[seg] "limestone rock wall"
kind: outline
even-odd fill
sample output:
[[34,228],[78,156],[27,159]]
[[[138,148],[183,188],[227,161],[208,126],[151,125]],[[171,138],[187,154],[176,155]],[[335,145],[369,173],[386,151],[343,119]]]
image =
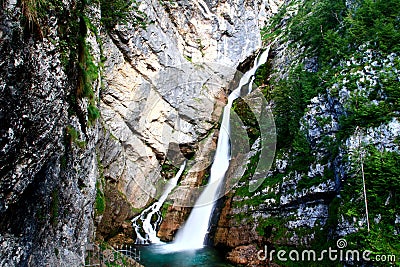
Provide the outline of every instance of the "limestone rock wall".
[[[105,56],[104,89],[101,94],[101,108],[103,125],[107,133],[100,138],[99,145],[106,182],[116,184],[114,188],[126,196],[126,200],[136,212],[145,207],[161,192],[157,185],[162,180],[160,174],[161,166],[168,161],[178,168],[184,157],[182,151],[174,149],[174,143],[182,146],[202,143],[208,143],[204,152],[197,149],[193,160],[201,162],[205,166],[188,167],[189,175],[184,175],[182,183],[194,186],[199,184],[209,164],[212,147],[210,133],[217,125],[225,100],[238,65],[261,48],[260,29],[276,4],[272,1],[141,1],[139,9],[147,15],[148,22],[145,29],[120,24],[112,31],[102,36]],[[195,196],[185,191],[172,193],[171,200],[177,207],[195,201]],[[170,236],[178,228],[185,216],[180,210],[178,217],[168,219],[172,228],[162,226],[165,232],[162,236]],[[207,160],[200,159],[205,152]]]
[[[85,246],[93,237],[93,203],[96,195],[95,186],[98,175],[95,148],[97,141],[98,124],[94,123],[89,127],[86,120],[87,99],[77,99],[74,107],[68,98],[76,91],[76,78],[68,72],[62,61],[60,45],[61,35],[58,27],[69,19],[52,13],[47,17],[33,17],[29,22],[27,10],[15,1],[3,1],[0,15],[0,178],[0,266],[80,266],[84,261]],[[100,57],[97,43],[93,42],[92,50],[95,60]],[[63,8],[72,11],[74,8],[69,1],[64,1]],[[95,95],[98,90],[98,82],[93,85]],[[88,41],[93,40],[93,36],[88,36]],[[71,115],[71,109],[77,113]]]

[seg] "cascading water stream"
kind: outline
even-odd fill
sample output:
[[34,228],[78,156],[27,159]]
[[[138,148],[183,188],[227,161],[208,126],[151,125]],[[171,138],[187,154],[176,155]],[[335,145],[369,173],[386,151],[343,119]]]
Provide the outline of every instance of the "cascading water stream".
[[[255,59],[253,67],[243,75],[236,89],[232,91],[228,98],[228,102],[224,109],[218,140],[216,153],[211,168],[209,182],[198,199],[188,219],[182,228],[179,230],[173,243],[167,244],[160,241],[156,234],[157,228],[161,222],[160,209],[170,193],[176,185],[185,167],[186,161],[181,167],[175,177],[168,182],[163,194],[158,201],[144,211],[132,220],[137,237],[136,244],[165,244],[160,247],[159,253],[165,253],[200,249],[204,247],[205,238],[208,232],[209,224],[216,200],[218,199],[219,191],[223,184],[226,172],[229,167],[231,154],[230,139],[230,111],[234,100],[241,96],[242,87],[247,86],[249,94],[252,91],[253,83],[255,79],[255,74],[258,68],[267,61],[270,48],[269,45],[266,50]],[[152,219],[155,214],[157,219]]]
[[230,110],[234,100],[240,97],[241,88],[248,84],[249,92],[251,92],[255,73],[259,66],[265,63],[268,58],[270,45],[266,50],[257,57],[252,68],[243,75],[237,88],[229,95],[227,104],[224,109],[223,116],[218,139],[217,148],[213,163],[211,167],[210,179],[208,184],[203,191],[196,203],[188,219],[182,228],[178,232],[174,242],[168,246],[167,250],[178,251],[199,249],[203,247],[206,236],[208,232],[210,218],[214,209],[214,205],[218,197],[218,191],[221,187],[225,178],[225,174],[229,166],[231,149],[229,140],[230,136]]
[[[177,184],[179,179],[184,171],[186,164],[186,160],[181,166],[175,177],[169,180],[166,185],[164,191],[159,200],[152,205],[146,209],[139,215],[132,220],[133,226],[137,237],[136,244],[153,244],[162,243],[157,236],[157,228],[161,222],[161,218],[160,209],[164,203],[170,193]],[[155,214],[157,216],[156,220],[152,223],[152,219]],[[143,224],[140,227],[139,221]]]
[[270,48],[271,46],[270,44],[263,53],[257,57],[254,63],[253,68],[249,71],[252,73],[254,73],[250,76],[251,78],[249,83],[249,87],[248,93],[250,94],[253,88],[253,86],[255,78],[255,74],[258,68],[268,60]]

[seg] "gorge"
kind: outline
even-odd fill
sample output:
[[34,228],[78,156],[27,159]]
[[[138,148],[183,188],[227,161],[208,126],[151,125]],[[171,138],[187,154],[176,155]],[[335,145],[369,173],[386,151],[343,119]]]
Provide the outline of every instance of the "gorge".
[[[173,1],[137,0],[62,1],[2,0],[0,13],[0,266],[89,266],[91,248],[98,247],[103,259],[116,245],[138,246],[142,252],[142,260],[111,263],[115,266],[333,266],[399,266],[400,200],[399,104],[400,0],[364,0],[267,0],[251,1],[215,0]],[[300,261],[259,258],[258,252],[266,248],[277,251],[337,249],[339,240],[346,241],[346,250],[372,251],[372,257],[385,256],[386,262],[348,259],[313,261]],[[179,253],[165,256],[168,249]]]

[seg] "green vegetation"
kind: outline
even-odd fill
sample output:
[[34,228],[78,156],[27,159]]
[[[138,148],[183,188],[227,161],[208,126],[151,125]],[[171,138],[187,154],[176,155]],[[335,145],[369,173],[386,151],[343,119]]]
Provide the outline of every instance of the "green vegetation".
[[318,1],[305,1],[299,8],[298,14],[290,19],[287,31],[290,40],[303,45],[307,48],[307,54],[319,55],[320,59],[320,63],[327,63],[344,59],[351,55],[361,45],[367,44],[370,48],[376,49],[383,53],[398,52],[400,48],[398,41],[400,34],[398,29],[400,4],[399,0],[356,0],[353,7],[346,7],[346,1],[342,0],[328,1],[330,0],[320,0]]
[[291,148],[294,140],[298,137],[300,125],[300,119],[304,114],[306,108],[312,98],[323,90],[319,84],[319,77],[314,73],[305,71],[303,65],[299,65],[289,72],[289,77],[285,80],[281,80],[278,82],[274,82],[272,93],[271,92],[272,99],[276,105],[273,111],[275,119],[275,123],[277,128],[277,148]]
[[118,24],[126,24],[130,23],[134,26],[145,28],[147,18],[145,14],[138,9],[139,3],[135,0],[100,0],[101,15],[101,23],[105,26],[107,30],[111,30]]
[[63,154],[60,158],[60,166],[62,170],[65,170],[67,166],[67,158],[66,154]]
[[40,10],[44,4],[44,1],[40,0],[22,0],[21,2],[22,12],[24,15],[27,21],[28,27],[31,28],[35,26],[40,28],[39,23],[39,14],[38,10]]
[[140,214],[144,209],[145,208],[136,208],[132,207],[132,212],[136,214]]
[[[325,168],[324,173],[310,179],[307,174],[311,165],[332,163],[336,160],[340,150],[345,147],[345,141],[359,129],[364,132],[371,127],[377,127],[392,121],[393,117],[399,118],[400,96],[398,73],[400,66],[399,56],[391,53],[400,53],[400,0],[356,0],[349,4],[344,0],[326,0],[310,1],[306,0],[300,4],[298,13],[288,13],[295,8],[293,2],[283,8],[272,20],[268,28],[263,29],[264,42],[269,43],[279,36],[280,41],[290,41],[289,50],[294,54],[291,65],[283,66],[287,75],[282,78],[281,73],[275,73],[268,62],[256,72],[256,83],[262,90],[267,100],[274,103],[274,112],[278,138],[276,159],[286,158],[288,164],[284,173],[277,172],[268,177],[255,193],[265,190],[259,195],[248,192],[248,179],[255,170],[257,159],[253,157],[242,180],[245,184],[236,190],[235,195],[243,197],[243,201],[233,202],[235,207],[256,206],[268,199],[279,200],[281,194],[294,193],[280,187],[283,181],[294,179],[295,172],[301,177],[296,186],[297,192],[336,178],[333,169]],[[399,224],[394,223],[400,212],[398,207],[400,184],[400,156],[398,152],[386,151],[367,144],[363,162],[370,215],[371,231],[367,232],[365,223],[360,227],[357,222],[365,220],[365,209],[359,155],[349,157],[352,171],[342,185],[341,198],[333,198],[329,206],[329,217],[325,226],[306,229],[302,227],[289,232],[284,226],[290,218],[282,218],[275,214],[268,218],[259,219],[256,223],[258,233],[279,245],[274,249],[285,248],[288,252],[293,248],[284,246],[285,241],[295,234],[302,238],[311,234],[318,237],[308,245],[314,248],[336,247],[331,234],[343,217],[350,222],[356,221],[355,226],[358,231],[346,236],[350,248],[362,250],[367,249],[379,254],[394,254],[399,259],[400,243],[394,232],[400,233]],[[310,143],[306,122],[302,118],[310,108],[311,100],[318,96],[340,99],[343,104],[343,111],[339,111],[339,118],[316,114],[312,115],[320,129],[336,120],[339,124],[339,131],[330,136],[322,137],[319,143]],[[250,114],[245,114],[249,125],[255,125]],[[246,214],[235,215],[238,222],[246,219]],[[297,263],[284,262],[284,266],[302,266]],[[313,68],[309,67],[309,59],[316,59]],[[347,92],[346,98],[340,94],[341,88]],[[317,151],[325,154],[322,158],[316,155]],[[342,160],[344,165],[348,155],[344,154]],[[330,262],[325,265],[335,266],[340,264]],[[245,107],[241,107],[240,112],[247,113]],[[313,266],[309,261],[303,266]]]
[[[75,144],[80,148],[82,149],[85,148],[86,144],[86,142],[82,140],[80,140],[80,134],[73,126],[69,125],[66,127],[66,133],[70,140],[70,143],[74,143]],[[66,159],[64,156],[61,163],[66,165]]]
[[[247,165],[247,169],[243,176],[242,177],[239,182],[243,182],[247,183],[254,173],[256,169],[257,163],[258,162],[260,153],[258,152],[257,154],[250,158],[250,162]],[[239,187],[235,192],[235,195],[242,196],[247,196],[249,195],[248,188],[247,186],[241,186],[243,187]]]
[[175,177],[179,170],[179,167],[175,166],[174,165],[173,163],[168,160],[167,160],[162,164],[161,169],[161,175],[166,179],[170,179],[174,177]]
[[95,205],[96,215],[101,215],[104,213],[106,204],[104,194],[99,187],[99,183],[96,183],[96,196]]
[[77,89],[70,92],[68,99],[70,106],[68,110],[69,115],[77,115],[83,125],[85,120],[84,116],[85,112],[81,111],[77,101],[82,98],[88,98],[87,111],[87,120],[88,126],[93,125],[100,116],[100,113],[96,103],[97,101],[93,87],[94,82],[99,82],[102,63],[105,57],[101,57],[101,61],[96,65],[96,61],[91,53],[91,49],[86,41],[89,29],[96,36],[98,44],[101,46],[101,41],[98,30],[92,23],[87,15],[88,6],[92,4],[99,4],[101,11],[101,17],[100,22],[106,30],[111,31],[118,24],[129,24],[135,27],[145,27],[147,19],[146,15],[142,12],[138,10],[139,3],[135,0],[98,0],[94,2],[81,0],[74,3],[73,8],[66,8],[61,0],[21,0],[21,6],[23,15],[22,19],[26,21],[27,32],[33,37],[43,38],[48,30],[48,18],[55,15],[59,21],[57,26],[59,40],[50,40],[57,45],[61,56],[60,60],[65,69],[66,74],[70,77],[77,77],[73,80],[77,83],[70,86]]
[[[382,151],[377,150],[374,146],[368,146],[365,150],[366,157],[362,160],[361,155],[362,151],[357,151],[352,162],[352,178],[347,180],[346,185],[343,190],[341,205],[339,208],[339,213],[344,215],[347,220],[352,221],[354,217],[361,221],[364,221],[364,225],[361,230],[346,237],[349,244],[360,249],[368,249],[372,251],[376,254],[394,254],[398,260],[400,257],[400,243],[397,237],[393,233],[399,230],[399,225],[395,223],[396,218],[400,213],[398,203],[400,203],[400,169],[398,168],[400,161],[400,154],[396,152]],[[366,228],[366,211],[364,203],[361,164],[363,164],[365,175],[365,179],[366,193],[368,202],[369,220],[372,228],[369,233]]]
[[[233,112],[238,115],[241,121],[247,128],[246,127],[247,136],[240,136],[240,132],[234,137],[236,138],[240,138],[242,142],[247,142],[247,138],[249,139],[250,145],[251,145],[256,141],[259,136],[260,138],[260,128],[257,120],[253,112],[248,105],[242,98],[238,98],[233,103],[231,112]],[[240,125],[236,125],[234,128],[239,129]],[[235,123],[238,123],[236,119],[231,122]],[[236,132],[235,130],[233,134],[237,133]],[[235,142],[238,143],[238,141]]]
[[58,248],[54,248],[54,252],[57,258],[59,255],[59,249]]
[[[395,71],[400,67],[398,59],[394,61],[394,66],[384,68],[371,66],[371,62],[365,62],[366,53],[372,48],[372,56],[378,59],[378,64],[382,64],[386,59],[386,55],[400,50],[400,44],[394,40],[399,34],[399,22],[400,10],[395,8],[400,5],[399,0],[383,1],[359,0],[354,2],[354,7],[347,7],[344,0],[329,1],[325,0],[305,1],[300,5],[298,13],[287,21],[283,34],[294,44],[299,44],[305,48],[305,53],[299,56],[299,63],[289,66],[289,74],[286,79],[278,80],[271,79],[271,85],[272,89],[268,89],[268,100],[272,99],[275,104],[274,112],[278,138],[277,149],[290,149],[297,159],[292,160],[298,165],[293,169],[308,167],[314,160],[307,145],[307,138],[303,133],[299,133],[300,125],[300,120],[306,111],[311,99],[319,94],[325,94],[328,88],[331,94],[337,96],[338,92],[334,88],[335,84],[344,85],[347,80],[346,87],[351,93],[345,105],[346,113],[340,119],[340,129],[337,142],[327,139],[325,144],[331,152],[330,159],[334,158],[338,152],[339,142],[344,140],[352,134],[357,126],[365,128],[376,126],[389,121],[394,117],[398,117],[399,103],[399,83]],[[267,43],[277,36],[274,32],[282,33],[283,18],[288,5],[273,19],[269,28],[264,30],[264,38]],[[381,73],[376,84],[367,81],[367,77],[361,77],[357,72],[366,68],[370,68]],[[314,72],[306,69],[302,63],[305,58],[311,58],[317,56],[318,71]],[[265,83],[262,77],[266,70],[260,70],[259,84]],[[364,91],[358,90],[358,86],[362,86]],[[378,101],[373,104],[372,100]]]
[[93,124],[100,116],[100,113],[96,105],[96,99],[94,93],[93,87],[93,83],[99,78],[99,71],[98,66],[94,63],[94,59],[89,50],[90,48],[84,39],[81,41],[82,49],[82,53],[79,60],[79,65],[80,73],[77,92],[77,97],[85,97],[89,100],[87,109],[88,115],[88,121],[89,125]]

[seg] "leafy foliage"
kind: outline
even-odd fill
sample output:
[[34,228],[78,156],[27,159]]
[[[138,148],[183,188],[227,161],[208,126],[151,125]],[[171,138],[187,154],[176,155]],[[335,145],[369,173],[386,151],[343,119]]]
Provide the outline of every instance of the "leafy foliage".
[[353,8],[346,6],[346,1],[342,0],[320,0],[318,1],[304,1],[302,5],[299,9],[299,13],[291,19],[288,34],[290,39],[296,42],[303,44],[309,52],[320,56],[320,62],[328,62],[332,60],[339,60],[354,52],[356,48],[363,44],[367,43],[372,47],[384,53],[393,52],[398,52],[400,48],[398,41],[400,34],[399,28],[400,2],[396,0],[384,1],[386,0],[356,0]]
[[[358,129],[365,129],[382,125],[399,116],[400,82],[397,72],[400,67],[398,53],[400,49],[399,37],[400,31],[400,0],[364,0],[347,1],[343,0],[313,0],[300,1],[298,12],[288,16],[289,5],[284,7],[272,21],[269,27],[263,30],[264,41],[269,42],[279,35],[281,39],[288,39],[295,51],[305,52],[296,57],[293,65],[288,66],[289,72],[287,78],[268,81],[268,99],[274,102],[274,112],[278,135],[278,154],[284,150],[290,155],[285,173],[274,173],[270,180],[276,184],[263,184],[264,187],[282,184],[282,176],[288,177],[295,171],[304,175],[297,185],[297,190],[319,184],[328,179],[334,179],[334,171],[326,167],[323,175],[310,179],[306,177],[309,166],[317,161],[322,164],[335,160],[344,141]],[[393,233],[400,232],[399,225],[394,222],[400,213],[399,204],[400,176],[399,170],[400,156],[398,152],[379,150],[373,146],[368,146],[364,160],[364,166],[368,201],[371,218],[371,232],[367,232],[363,227],[356,226],[360,230],[346,237],[352,246],[360,250],[371,250],[377,253],[394,254],[399,258],[400,244]],[[333,88],[345,88],[350,95],[344,101],[344,109],[339,120],[339,131],[335,137],[326,137],[317,147],[312,147],[305,133],[300,130],[300,121],[314,96],[330,93],[330,97],[339,97],[339,91]],[[311,246],[326,247],[333,228],[337,227],[338,222],[343,216],[351,221],[356,220],[362,221],[365,216],[359,161],[351,161],[353,171],[342,185],[341,198],[335,198],[329,206],[329,217],[323,231]],[[284,238],[291,233],[282,234],[285,218],[273,215],[271,218],[260,220],[258,230],[260,234],[274,238]],[[317,58],[317,71],[306,68],[306,58]],[[317,159],[314,155],[317,149],[325,153],[328,158]],[[362,72],[378,73],[371,79],[357,75]],[[316,118],[320,126],[328,123],[330,118]],[[260,71],[259,83],[264,84],[266,76]],[[382,64],[390,58],[395,58],[390,64]],[[246,194],[239,189],[238,194]],[[365,54],[367,50],[371,58]],[[250,198],[253,204],[258,204]]]
[[145,27],[146,23],[146,15],[142,12],[138,10],[138,2],[135,0],[100,0],[101,15],[101,22],[108,30],[112,30],[117,24],[126,24],[130,23],[135,26]]
[[[298,14],[291,19],[289,29],[289,38],[294,41],[302,44],[311,52],[318,55],[325,47],[325,36],[329,33],[339,31],[340,32],[341,25],[345,14],[345,0],[336,0],[332,1],[328,0],[320,0],[318,1],[304,1],[299,8]],[[329,52],[324,50],[323,52]]]
[[[399,258],[400,243],[393,233],[400,230],[399,224],[395,225],[396,216],[400,215],[400,209],[398,205],[400,201],[400,171],[398,167],[400,163],[400,154],[396,152],[382,151],[377,150],[373,145],[366,148],[366,157],[362,161],[360,152],[355,153],[355,157],[352,162],[354,172],[347,182],[342,195],[343,199],[340,207],[339,212],[343,214],[350,220],[356,218],[360,220],[364,220],[364,226],[361,230],[346,237],[351,245],[359,249],[370,250],[377,254],[383,254],[387,255],[392,254]],[[361,173],[361,164],[363,164],[365,173],[366,192],[368,203],[369,216],[371,225],[371,231],[367,232],[365,225],[365,211],[362,180]]]
[[318,83],[319,79],[316,74],[305,71],[302,65],[300,65],[290,72],[288,79],[278,81],[280,82],[275,83],[272,92],[272,99],[275,104],[274,113],[275,121],[277,129],[278,139],[277,148],[287,148],[291,147],[293,140],[294,140],[300,126],[299,122],[304,113],[305,109],[309,103],[311,98],[317,95],[322,90]]
[[369,43],[377,49],[385,53],[390,52],[400,52],[400,46],[398,41],[400,37],[399,25],[400,7],[400,1],[396,0],[359,0],[357,1],[358,8],[349,11],[344,20],[346,27],[346,29],[344,37],[348,39],[348,43],[358,46],[365,43]]

